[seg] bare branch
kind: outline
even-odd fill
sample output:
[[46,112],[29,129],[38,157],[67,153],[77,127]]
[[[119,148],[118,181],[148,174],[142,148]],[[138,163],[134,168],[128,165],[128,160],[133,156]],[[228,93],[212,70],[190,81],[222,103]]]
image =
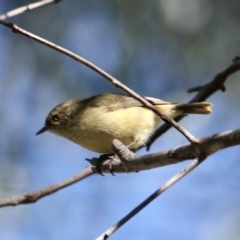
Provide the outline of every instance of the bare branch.
[[62,0],[44,0],[34,3],[30,4],[26,6],[21,7],[10,11],[4,14],[0,15],[0,20],[4,20],[8,18],[13,17],[20,14],[24,13],[24,12],[33,10],[44,6],[49,4],[56,3],[60,2]]
[[[216,134],[205,138],[202,138],[197,146],[189,144],[183,145],[169,150],[165,150],[161,152],[142,156],[138,156],[134,154],[129,154],[127,148],[123,150],[121,148],[125,146],[115,139],[113,143],[114,147],[114,150],[117,151],[118,155],[120,154],[120,158],[124,158],[124,162],[119,160],[112,163],[112,171],[120,173],[137,172],[141,170],[146,170],[154,168],[168,165],[178,163],[186,160],[198,158],[203,159],[220,150],[233,146],[240,145],[240,129],[234,130]],[[33,203],[44,197],[75,183],[86,178],[97,172],[95,167],[89,167],[81,172],[63,181],[49,186],[36,191],[31,192],[21,195],[5,199],[0,200],[0,207],[9,206],[16,206],[16,205]],[[102,172],[109,173],[109,169],[107,164],[103,163]],[[94,166],[96,164],[95,159],[91,162]]]
[[182,178],[199,165],[203,160],[201,160],[195,159],[185,168],[171,178],[164,184],[140,204],[136,207],[118,222],[107,230],[102,234],[98,237],[97,236],[96,240],[104,240],[106,239],[116,231],[129,220],[133,217],[150,203],[159,196],[166,190],[171,186]]
[[[240,129],[235,129],[237,130],[233,130],[220,133],[200,139],[198,145],[187,144],[176,147],[172,149],[164,150],[160,152],[149,154],[141,156],[131,153],[122,143],[117,140],[113,140],[113,148],[114,152],[118,155],[121,160],[114,160],[112,163],[112,169],[114,173],[121,173],[138,172],[144,170],[149,170],[155,168],[169,165],[174,164],[188,160],[198,158],[202,158],[207,157],[222,149],[234,146],[240,145]],[[105,173],[109,172],[108,165],[107,161],[103,163],[101,170]],[[94,166],[96,165],[96,158],[89,162]],[[93,167],[93,171],[96,172],[95,167]]]
[[0,20],[0,24],[1,24],[11,29],[15,33],[21,34],[34,40],[43,44],[68,56],[90,68],[102,76],[113,84],[117,87],[122,89],[140,102],[145,106],[150,109],[159,116],[165,121],[169,123],[187,138],[191,143],[196,144],[198,143],[198,139],[191,135],[187,130],[182,127],[170,117],[161,113],[155,106],[132,90],[110,75],[92,63],[68,50],[57,45],[51,42],[37,36],[21,28],[14,24],[5,22]]
[[88,177],[92,175],[94,173],[93,172],[90,166],[81,172],[63,181],[49,186],[36,191],[29,192],[23,195],[21,195],[5,199],[0,200],[0,207],[11,206],[17,206],[15,205],[34,203],[40,199],[51,194],[64,188]]
[[[166,190],[194,169],[201,163],[205,160],[207,156],[214,153],[219,150],[224,148],[229,147],[240,144],[240,129],[233,131],[229,131],[217,134],[200,140],[201,150],[200,156],[196,158],[185,168],[171,178],[164,184],[130,212],[114,225],[108,229],[98,237],[97,236],[96,240],[105,240],[110,236],[128,221],[132,218],[150,203],[159,196]],[[171,155],[174,159],[174,157],[183,155],[188,154],[198,154],[193,152],[195,151],[188,152],[187,148],[192,147],[189,143],[187,145],[179,147],[173,150]]]
[[[198,91],[198,94],[188,103],[196,102],[200,102],[205,100],[213,94],[218,90],[225,91],[225,87],[224,84],[228,77],[236,72],[240,70],[240,59],[236,57],[231,65],[222,71],[217,74],[212,81],[202,86],[195,87],[187,91],[190,92]],[[151,137],[148,142],[147,146],[147,150],[149,150],[152,143],[160,136],[164,133],[171,128],[171,125],[165,123],[165,124],[159,127]],[[185,117],[181,116],[176,118],[175,117],[175,121],[179,121]]]

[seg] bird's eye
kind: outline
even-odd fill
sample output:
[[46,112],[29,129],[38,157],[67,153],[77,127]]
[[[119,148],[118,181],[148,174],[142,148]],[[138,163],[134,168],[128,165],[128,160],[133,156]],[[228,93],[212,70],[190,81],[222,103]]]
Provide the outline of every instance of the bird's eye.
[[56,114],[52,116],[52,120],[55,122],[58,122],[59,120],[60,119],[58,114]]

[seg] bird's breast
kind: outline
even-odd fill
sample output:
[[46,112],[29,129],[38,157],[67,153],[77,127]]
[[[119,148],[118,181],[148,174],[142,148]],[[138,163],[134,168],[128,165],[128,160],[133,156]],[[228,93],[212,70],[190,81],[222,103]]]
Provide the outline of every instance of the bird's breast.
[[136,150],[141,146],[145,144],[149,137],[155,129],[158,124],[160,120],[152,111],[142,107],[132,107],[130,108],[120,109],[116,111],[106,111],[102,108],[91,108],[82,113],[79,117],[79,121],[71,126],[71,133],[67,132],[65,135],[68,139],[90,150],[97,152],[106,154],[113,153],[112,148],[112,143],[113,139],[117,139],[121,141],[124,145],[128,145],[137,139],[137,143],[130,148]]

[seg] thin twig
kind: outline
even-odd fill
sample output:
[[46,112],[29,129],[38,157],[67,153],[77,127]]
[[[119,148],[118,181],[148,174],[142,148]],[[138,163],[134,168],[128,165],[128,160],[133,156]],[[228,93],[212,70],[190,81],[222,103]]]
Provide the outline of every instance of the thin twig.
[[44,0],[34,3],[21,7],[18,8],[10,11],[4,14],[0,15],[0,20],[7,20],[5,19],[10,18],[23,13],[27,11],[30,11],[44,6],[49,4],[56,3],[60,2],[62,0]]
[[62,189],[68,186],[86,178],[90,176],[94,173],[93,172],[91,167],[88,167],[81,172],[61,182],[49,186],[36,191],[29,192],[25,194],[5,199],[0,200],[0,207],[11,206],[17,206],[15,205],[34,203],[40,199],[44,197]]
[[98,237],[97,236],[96,240],[104,240],[106,239],[116,231],[123,225],[133,217],[150,203],[159,196],[166,190],[171,186],[182,178],[199,165],[203,160],[194,159],[189,165],[171,178],[164,184],[146,199],[140,204],[130,212],[118,222],[107,230],[102,234]]
[[8,23],[4,21],[0,21],[0,25],[1,24],[11,29],[14,33],[18,33],[28,37],[47,46],[64,54],[83,64],[98,73],[117,87],[122,89],[140,102],[145,106],[150,109],[159,116],[165,121],[169,123],[180,132],[187,138],[189,142],[194,143],[192,144],[198,143],[198,139],[196,138],[187,131],[176,122],[168,116],[163,114],[153,105],[145,99],[129,88],[123,84],[115,78],[90,62],[83,58],[66,49],[59,46],[51,42],[37,36],[25,30],[20,28],[16,25],[11,23]]
[[[199,102],[204,101],[218,90],[224,91],[226,89],[225,88],[224,84],[228,77],[236,72],[240,70],[240,59],[239,57],[233,60],[235,61],[229,66],[225,69],[217,74],[212,81],[202,86],[195,87],[191,89],[188,90],[188,92],[198,91],[198,94],[188,103]],[[164,124],[159,127],[151,137],[148,142],[147,145],[147,150],[149,150],[153,142],[160,136],[172,127],[168,124]],[[184,116],[180,116],[173,119],[178,122],[179,121],[184,118]]]

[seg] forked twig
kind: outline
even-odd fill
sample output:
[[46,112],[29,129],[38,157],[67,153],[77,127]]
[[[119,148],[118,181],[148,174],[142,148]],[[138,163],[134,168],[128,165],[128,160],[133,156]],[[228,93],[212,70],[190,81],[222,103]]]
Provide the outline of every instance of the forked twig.
[[[214,93],[219,90],[224,91],[226,89],[224,85],[225,82],[229,76],[240,70],[240,58],[236,57],[233,61],[233,63],[225,69],[217,74],[212,81],[204,85],[196,87],[193,88],[188,90],[188,92],[193,92],[198,91],[198,94],[188,103],[199,102],[204,101]],[[171,125],[165,123],[159,127],[151,137],[148,142],[147,145],[147,150],[149,150],[152,143],[160,136],[172,127]],[[184,118],[184,116],[180,116],[175,118],[174,118],[177,122]]]
[[129,220],[150,203],[159,196],[166,190],[171,186],[178,181],[195,168],[205,159],[198,160],[200,159],[194,159],[188,166],[179,172],[171,178],[164,184],[146,199],[140,204],[136,207],[118,222],[103,233],[98,237],[97,236],[96,240],[104,240],[106,239],[116,231]]

